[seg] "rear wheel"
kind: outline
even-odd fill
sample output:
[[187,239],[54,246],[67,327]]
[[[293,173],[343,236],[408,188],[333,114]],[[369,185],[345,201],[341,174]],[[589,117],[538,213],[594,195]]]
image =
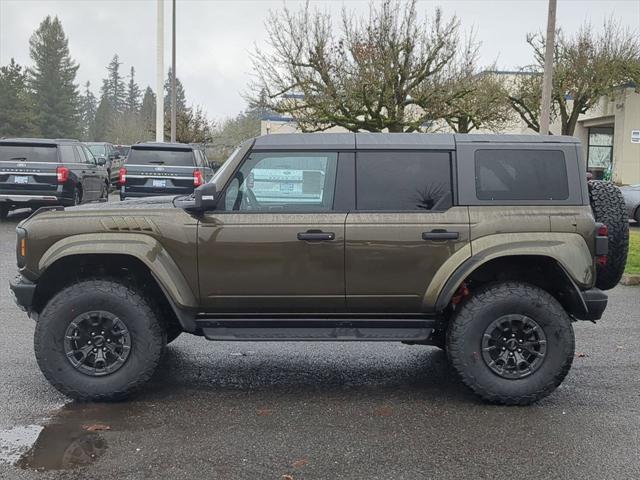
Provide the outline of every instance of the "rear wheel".
[[155,305],[138,291],[115,280],[83,280],[64,289],[53,297],[43,310],[36,325],[34,345],[38,365],[49,382],[65,395],[78,400],[108,401],[124,398],[145,384],[156,370],[166,339]]
[[105,183],[103,186],[100,197],[100,199],[104,200],[108,200],[109,192],[109,187],[108,183]]
[[452,366],[467,386],[484,400],[495,403],[513,405],[523,405],[532,403],[550,394],[565,378],[572,364],[575,341],[570,318],[556,299],[542,289],[528,284],[516,282],[508,282],[485,286],[475,292],[463,303],[451,321],[447,334],[447,353]]
[[597,265],[596,287],[605,290],[613,289],[619,282],[625,269],[627,259],[629,239],[629,229],[628,216],[624,198],[621,192],[613,183],[602,181],[588,181],[591,207],[596,221],[608,226],[609,248],[606,265]]
[[80,204],[81,204],[82,196],[80,191],[77,187],[75,190],[74,188],[73,199],[73,205],[76,206]]
[[5,220],[7,219],[9,211],[9,207],[6,205],[0,205],[0,220],[4,221]]

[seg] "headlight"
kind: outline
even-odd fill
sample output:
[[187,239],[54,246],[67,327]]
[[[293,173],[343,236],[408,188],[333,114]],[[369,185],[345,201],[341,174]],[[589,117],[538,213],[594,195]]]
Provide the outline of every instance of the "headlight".
[[27,253],[27,232],[24,228],[17,227],[16,230],[17,238],[16,249],[17,265],[19,269],[25,266]]

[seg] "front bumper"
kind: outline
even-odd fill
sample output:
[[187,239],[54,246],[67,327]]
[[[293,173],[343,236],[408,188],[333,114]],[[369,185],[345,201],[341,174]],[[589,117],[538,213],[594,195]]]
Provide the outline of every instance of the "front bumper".
[[13,294],[16,304],[25,311],[31,310],[35,294],[36,284],[26,279],[21,275],[19,275],[10,281],[10,288]]

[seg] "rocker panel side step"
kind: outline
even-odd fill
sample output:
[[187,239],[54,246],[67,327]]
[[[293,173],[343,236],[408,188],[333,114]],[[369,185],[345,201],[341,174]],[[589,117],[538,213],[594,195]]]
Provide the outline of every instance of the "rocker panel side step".
[[218,318],[214,319],[199,319],[195,322],[206,338],[210,340],[243,341],[404,341],[428,341],[435,327],[435,320],[390,320],[369,319],[359,320],[297,319],[293,320],[283,319],[258,319]]

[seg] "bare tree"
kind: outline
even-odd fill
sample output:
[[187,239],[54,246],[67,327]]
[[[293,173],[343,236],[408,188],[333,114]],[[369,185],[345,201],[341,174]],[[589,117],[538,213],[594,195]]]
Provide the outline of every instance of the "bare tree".
[[[618,87],[630,84],[640,86],[640,37],[637,31],[632,31],[621,26],[612,19],[605,21],[602,33],[597,34],[590,24],[585,24],[574,37],[566,37],[560,29],[556,36],[556,44],[554,50],[554,70],[552,94],[552,118],[560,120],[562,128],[561,133],[565,135],[573,135],[579,116],[595,105],[603,95],[612,95]],[[522,69],[510,98],[512,106],[529,128],[540,131],[539,117],[545,44],[543,34],[529,34],[527,40],[534,52],[535,64]]]
[[256,76],[250,87],[254,101],[262,94],[266,102],[266,107],[275,112],[292,115],[303,131],[321,131],[338,125],[350,131],[373,131],[408,132],[424,130],[430,122],[447,117],[455,100],[468,94],[470,89],[451,89],[459,84],[448,77],[446,66],[454,58],[459,42],[459,21],[454,17],[446,21],[438,9],[431,18],[422,19],[418,14],[415,1],[387,0],[380,5],[371,4],[368,17],[358,18],[343,9],[339,28],[335,28],[330,14],[309,10],[309,4],[295,13],[285,6],[282,11],[271,13],[266,23],[270,50],[256,49],[253,58]]
[[452,130],[459,133],[467,133],[475,130],[484,129],[494,131],[500,131],[513,122],[514,114],[510,104],[504,76],[497,72],[495,65],[482,69],[479,65],[479,44],[475,39],[473,31],[468,37],[463,48],[459,49],[457,54],[447,67],[447,77],[451,83],[450,90],[463,93],[451,99],[445,114],[443,118]]

